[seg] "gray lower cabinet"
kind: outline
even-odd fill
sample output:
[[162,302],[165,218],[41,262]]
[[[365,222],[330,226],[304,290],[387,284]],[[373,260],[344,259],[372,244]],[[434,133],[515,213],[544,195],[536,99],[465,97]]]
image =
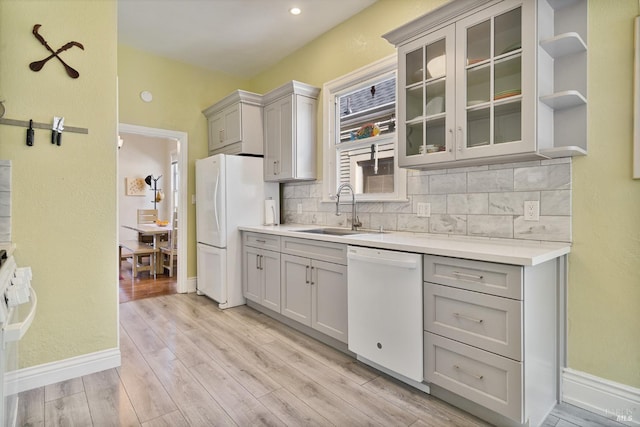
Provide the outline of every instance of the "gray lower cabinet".
[[245,298],[273,311],[344,343],[347,343],[347,260],[346,255],[347,245],[334,243],[249,232],[243,232],[243,291]]
[[279,242],[280,240],[278,236],[263,236],[259,234],[251,233],[252,234],[245,233],[244,238],[242,280],[244,297],[274,311],[280,312],[280,291],[281,287],[280,280],[280,253],[273,250],[263,249],[266,248],[279,248]]
[[[556,260],[533,266],[519,266],[436,256],[424,255],[424,371],[426,380],[514,421],[531,426],[539,426],[557,401],[558,364],[557,359],[558,321],[561,308],[558,303],[559,286]],[[493,419],[491,423],[504,424],[500,419]]]
[[283,315],[315,329],[342,342],[347,342],[347,266],[288,254],[281,254],[281,306]]

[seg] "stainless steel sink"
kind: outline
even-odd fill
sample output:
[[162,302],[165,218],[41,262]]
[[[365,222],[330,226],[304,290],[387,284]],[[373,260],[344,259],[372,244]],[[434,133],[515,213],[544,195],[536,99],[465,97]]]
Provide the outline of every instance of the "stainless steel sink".
[[297,232],[319,234],[324,234],[329,235],[340,236],[358,234],[367,234],[367,231],[354,230],[339,228],[315,228],[317,229],[297,230]]

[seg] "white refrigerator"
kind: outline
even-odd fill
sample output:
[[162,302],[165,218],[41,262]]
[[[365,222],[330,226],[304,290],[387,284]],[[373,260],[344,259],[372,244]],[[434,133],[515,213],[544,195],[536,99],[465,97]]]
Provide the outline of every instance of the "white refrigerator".
[[264,183],[263,178],[263,158],[220,154],[196,161],[196,224],[197,246],[197,294],[203,294],[218,302],[221,309],[245,304],[242,288],[242,249],[241,234],[237,226],[265,224],[265,200],[270,199],[275,200],[275,221],[279,219],[279,183]]

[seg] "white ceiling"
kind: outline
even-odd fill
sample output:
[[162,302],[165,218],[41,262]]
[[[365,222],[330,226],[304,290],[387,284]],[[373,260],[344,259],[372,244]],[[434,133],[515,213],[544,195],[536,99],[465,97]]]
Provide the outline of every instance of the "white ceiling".
[[[186,63],[247,78],[259,73],[325,32],[374,3],[377,0],[118,0],[118,36],[119,42],[141,50]],[[297,16],[290,15],[289,9],[294,6],[301,7],[302,13]]]

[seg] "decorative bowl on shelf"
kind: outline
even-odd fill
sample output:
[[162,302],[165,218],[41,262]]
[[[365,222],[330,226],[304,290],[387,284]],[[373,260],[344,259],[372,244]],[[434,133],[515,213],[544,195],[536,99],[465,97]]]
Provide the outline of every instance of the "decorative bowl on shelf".
[[446,59],[445,55],[441,55],[430,60],[427,64],[427,70],[431,78],[434,78],[444,76],[446,72]]
[[163,227],[166,227],[169,223],[169,221],[167,220],[156,220],[156,225]]

